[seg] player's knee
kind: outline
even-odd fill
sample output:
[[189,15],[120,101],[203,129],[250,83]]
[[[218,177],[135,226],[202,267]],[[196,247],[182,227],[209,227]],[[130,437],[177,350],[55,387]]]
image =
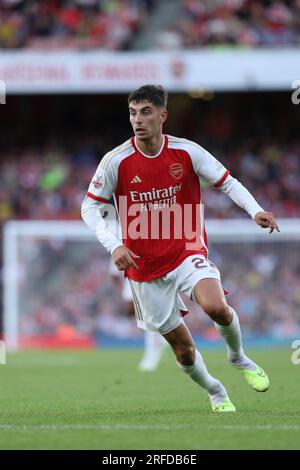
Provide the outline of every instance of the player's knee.
[[192,343],[191,345],[183,345],[177,348],[175,352],[177,361],[181,364],[186,366],[193,365],[195,361],[195,347]]
[[230,324],[232,318],[232,314],[231,313],[226,302],[221,300],[220,301],[208,304],[204,307],[204,311],[208,314],[213,321],[219,324],[224,325]]

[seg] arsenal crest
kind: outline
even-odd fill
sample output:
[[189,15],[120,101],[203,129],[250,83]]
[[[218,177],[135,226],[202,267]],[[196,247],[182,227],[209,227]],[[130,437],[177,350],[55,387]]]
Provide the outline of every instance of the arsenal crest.
[[183,174],[183,165],[179,163],[173,163],[169,168],[171,176],[177,180],[181,178]]

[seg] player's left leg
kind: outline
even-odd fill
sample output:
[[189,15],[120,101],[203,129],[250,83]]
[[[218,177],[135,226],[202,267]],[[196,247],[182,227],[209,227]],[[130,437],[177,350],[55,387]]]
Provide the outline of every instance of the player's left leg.
[[240,369],[249,385],[257,391],[263,392],[267,390],[269,386],[269,381],[266,372],[258,365],[245,355],[242,345],[242,338],[239,319],[234,309],[227,304],[220,280],[206,278],[201,280],[195,285],[193,293],[195,300],[212,319],[216,328],[225,340],[228,354],[228,358],[231,364]]

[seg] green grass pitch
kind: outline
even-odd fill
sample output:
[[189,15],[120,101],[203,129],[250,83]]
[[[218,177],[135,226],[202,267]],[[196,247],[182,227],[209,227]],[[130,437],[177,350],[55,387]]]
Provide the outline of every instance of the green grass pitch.
[[177,368],[170,351],[166,351],[159,369],[153,373],[137,372],[137,365],[142,353],[138,350],[57,351],[29,351],[8,355],[7,364],[0,366],[0,449],[181,449],[300,449],[300,367],[291,363],[291,348],[248,351],[249,355],[268,371],[271,383],[268,393],[258,393],[249,388],[240,373],[227,364],[224,350],[208,350],[202,352],[210,372],[223,381],[237,410],[236,414],[222,415],[212,413],[206,394]]

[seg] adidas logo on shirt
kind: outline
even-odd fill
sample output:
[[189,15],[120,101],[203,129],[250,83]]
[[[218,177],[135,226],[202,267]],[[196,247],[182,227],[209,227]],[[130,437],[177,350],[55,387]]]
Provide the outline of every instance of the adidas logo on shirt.
[[131,183],[141,183],[142,181],[139,176],[136,175],[131,181]]

